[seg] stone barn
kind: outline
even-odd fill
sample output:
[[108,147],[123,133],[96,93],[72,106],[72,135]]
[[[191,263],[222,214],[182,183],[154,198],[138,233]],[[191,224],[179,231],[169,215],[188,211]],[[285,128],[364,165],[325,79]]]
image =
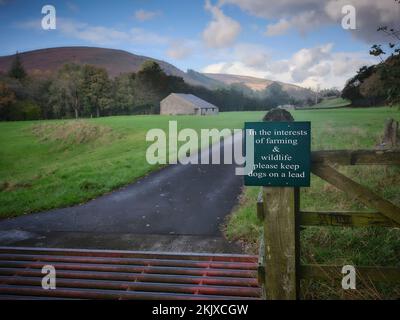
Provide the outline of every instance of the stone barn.
[[216,115],[219,113],[219,109],[214,105],[191,94],[184,94],[172,93],[167,97],[160,102],[160,114],[163,115]]

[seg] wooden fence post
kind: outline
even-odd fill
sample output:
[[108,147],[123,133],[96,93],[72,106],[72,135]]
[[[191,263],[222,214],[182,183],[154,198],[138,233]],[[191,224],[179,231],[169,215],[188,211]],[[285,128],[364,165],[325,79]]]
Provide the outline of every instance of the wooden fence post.
[[299,262],[299,231],[298,224],[299,200],[299,188],[279,187],[275,188],[263,187],[264,219],[263,225],[264,229],[264,253],[265,273],[265,295],[267,299],[278,300],[294,300],[298,298],[299,292],[299,280],[298,276]]
[[[263,187],[263,229],[264,253],[263,261],[265,265],[265,295],[266,299],[277,300],[294,300],[299,298],[299,259],[300,255],[299,240],[299,223],[300,197],[299,188],[287,187]],[[264,117],[263,121],[294,121],[292,115],[285,110],[277,109],[273,109]]]
[[394,120],[392,117],[385,122],[385,126],[384,131],[382,142],[376,147],[379,149],[395,149],[400,147],[399,140],[399,122]]

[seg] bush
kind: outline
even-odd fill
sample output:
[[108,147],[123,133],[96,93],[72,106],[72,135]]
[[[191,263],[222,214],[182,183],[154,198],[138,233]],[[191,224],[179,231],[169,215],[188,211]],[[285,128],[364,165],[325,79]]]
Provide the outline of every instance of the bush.
[[14,104],[9,107],[8,118],[8,120],[37,120],[41,118],[41,108],[35,103],[31,101],[27,100],[21,100],[23,101],[18,101]]

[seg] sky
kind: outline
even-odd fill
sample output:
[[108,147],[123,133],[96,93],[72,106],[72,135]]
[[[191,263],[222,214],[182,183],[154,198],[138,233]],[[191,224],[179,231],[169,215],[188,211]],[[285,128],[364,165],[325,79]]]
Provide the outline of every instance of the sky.
[[[120,49],[169,62],[183,70],[192,69],[203,72],[246,75],[286,82],[313,88],[343,87],[346,81],[362,66],[380,62],[368,54],[371,45],[377,43],[387,43],[389,39],[375,30],[383,24],[393,28],[400,25],[400,5],[393,0],[160,0],[128,0],[102,1],[96,0],[46,1],[0,0],[0,55],[6,55],[43,48],[65,46],[90,46]],[[43,30],[41,23],[43,18],[42,9],[43,5],[53,5],[56,11],[56,30]],[[355,10],[355,29],[343,29],[342,20],[350,11],[342,11],[345,5],[351,5]]]

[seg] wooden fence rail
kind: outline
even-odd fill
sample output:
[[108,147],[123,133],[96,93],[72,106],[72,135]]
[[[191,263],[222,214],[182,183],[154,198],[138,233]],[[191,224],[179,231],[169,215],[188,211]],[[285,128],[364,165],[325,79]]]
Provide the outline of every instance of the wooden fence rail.
[[[400,151],[392,150],[346,150],[338,151],[318,151],[312,153],[312,173],[343,191],[354,196],[374,211],[325,211],[313,212],[300,210],[300,192],[298,188],[275,188],[263,187],[258,197],[257,204],[257,216],[263,223],[263,230],[260,243],[259,278],[263,289],[264,299],[295,299],[299,298],[300,279],[339,279],[344,276],[341,272],[342,266],[314,265],[300,265],[300,226],[326,226],[359,227],[373,226],[388,227],[400,227],[400,208],[365,187],[345,176],[334,168],[339,165],[400,165]],[[369,267],[357,266],[356,270],[359,277],[372,281],[384,281],[394,283],[400,283],[400,268],[394,267]]]

